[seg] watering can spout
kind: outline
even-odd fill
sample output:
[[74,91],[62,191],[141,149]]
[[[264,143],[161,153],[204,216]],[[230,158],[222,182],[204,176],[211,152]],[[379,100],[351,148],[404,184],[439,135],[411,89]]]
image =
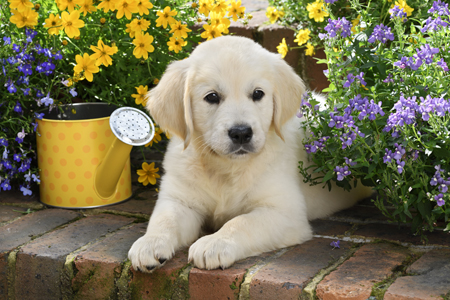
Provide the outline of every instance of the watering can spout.
[[94,184],[94,188],[97,195],[103,199],[107,199],[114,195],[123,170],[133,146],[141,146],[150,142],[153,138],[155,131],[154,125],[148,115],[137,109],[129,107],[123,107],[115,110],[111,115],[110,120],[110,127],[116,138],[112,143],[105,156],[98,166],[95,173]]

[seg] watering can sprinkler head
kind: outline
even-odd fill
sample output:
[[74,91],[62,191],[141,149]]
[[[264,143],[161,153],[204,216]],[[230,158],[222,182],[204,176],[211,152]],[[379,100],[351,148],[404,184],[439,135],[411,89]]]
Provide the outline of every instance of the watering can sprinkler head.
[[94,184],[94,188],[97,194],[102,198],[107,199],[114,194],[121,174],[133,146],[141,146],[150,142],[154,138],[155,130],[153,123],[148,115],[138,109],[130,107],[122,107],[115,110],[110,117],[110,126],[113,133],[117,138],[113,142],[104,158],[101,162],[96,171]]

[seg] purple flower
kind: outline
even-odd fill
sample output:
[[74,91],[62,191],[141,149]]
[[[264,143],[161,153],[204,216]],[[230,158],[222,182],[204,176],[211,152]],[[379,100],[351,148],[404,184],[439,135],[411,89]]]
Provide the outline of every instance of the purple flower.
[[9,37],[4,36],[3,38],[4,44],[5,45],[10,45],[11,43],[11,38]]
[[344,84],[343,87],[347,88],[350,87],[353,82],[354,82],[356,78],[357,80],[356,82],[364,86],[367,84],[364,80],[363,78],[364,74],[364,72],[360,72],[360,74],[355,76],[351,73],[350,72],[347,76],[347,80]]
[[394,83],[394,80],[392,79],[393,77],[391,73],[389,73],[386,79],[383,80],[384,83],[390,83],[388,82]]
[[416,48],[417,54],[413,56],[417,59],[425,60],[426,65],[427,64],[431,64],[432,63],[434,54],[440,53],[438,48],[431,48],[429,44],[425,44],[420,47],[420,50]]
[[350,130],[349,130],[343,134],[340,138],[340,139],[342,143],[342,149],[344,149],[352,145],[353,141],[356,140],[357,135],[356,134],[354,131]]
[[31,64],[27,63],[28,64],[22,64],[18,66],[18,70],[24,74],[24,76],[32,75],[32,68]]
[[375,41],[379,41],[383,43],[386,43],[388,39],[389,40],[393,41],[394,39],[394,35],[391,31],[391,28],[382,24],[380,25],[375,26],[374,30],[371,36],[369,37],[368,42],[370,43],[374,43]]
[[385,156],[383,158],[383,162],[386,164],[391,163],[389,162],[393,162],[392,161],[394,154],[390,149],[389,151],[386,147],[385,150]]
[[8,145],[8,141],[4,138],[0,138],[0,146],[4,146],[7,147]]
[[448,7],[448,4],[443,2],[440,0],[437,1],[434,1],[432,6],[433,7],[428,10],[428,13],[435,13],[441,16],[449,16],[450,14]]
[[39,183],[40,183],[39,175],[38,177],[36,174],[32,174],[32,176],[31,176],[34,182]]
[[449,26],[449,21],[443,21],[439,15],[436,19],[434,19],[431,17],[428,18],[425,22],[425,24],[421,30],[422,34],[423,33],[430,31],[439,31],[443,29],[445,27]]
[[437,65],[442,68],[445,72],[449,71],[449,69],[446,63],[442,57],[441,60],[437,62]]
[[353,160],[346,157],[344,157],[345,163],[350,166],[353,166],[357,164],[358,163],[351,161]]
[[396,161],[397,163],[397,170],[399,174],[403,174],[402,173],[404,169],[405,163],[405,161],[402,161],[398,160]]
[[13,44],[13,47],[12,47],[15,52],[20,52],[20,48],[17,44]]
[[397,162],[402,159],[403,156],[406,152],[406,150],[400,145],[396,143],[394,145],[396,148],[395,153],[394,151],[393,155],[394,153],[393,158],[398,161]]
[[20,103],[18,102],[16,102],[16,105],[15,105],[13,110],[18,113],[22,113],[23,109],[22,111],[22,107]]
[[344,166],[344,167],[337,166],[336,168],[335,166],[334,172],[336,173],[338,182],[339,181],[342,181],[345,177],[351,174],[351,170],[350,172],[348,166]]
[[345,17],[340,18],[336,19],[338,20],[328,19],[328,25],[324,28],[327,32],[327,34],[319,34],[319,38],[321,39],[330,38],[334,38],[338,36],[339,35],[344,38],[347,37],[351,35],[351,31],[352,23],[345,19]]
[[[416,100],[416,96],[410,97],[405,99],[403,94],[402,94],[399,101],[394,104],[395,113],[393,113],[388,117],[387,124],[383,130],[384,132],[388,132],[392,129],[395,129],[394,133],[398,132],[396,131],[398,127],[402,127],[405,125],[409,125],[413,124],[416,120],[416,111],[420,110]],[[395,138],[394,134],[391,135]]]
[[69,93],[74,97],[76,97],[78,95],[75,89],[76,88],[71,88],[73,89],[70,89]]
[[41,120],[42,120],[43,116],[44,118],[44,113],[35,113],[35,118]]
[[318,151],[323,151],[326,142],[329,138],[329,136],[325,136],[315,141],[311,144],[307,144],[305,145],[305,149],[307,153],[315,153]]
[[420,97],[421,102],[420,105],[417,110],[421,114],[424,121],[428,121],[431,113],[439,117],[444,117],[446,113],[450,113],[450,101],[442,98],[432,98],[429,94],[426,98]]
[[1,184],[0,186],[4,191],[11,190],[11,187],[9,179],[5,179]]
[[437,195],[433,198],[436,200],[438,206],[443,206],[445,204],[445,200],[443,199],[444,195],[441,193]]
[[338,129],[343,128],[345,124],[348,127],[353,127],[354,122],[353,120],[353,116],[352,116],[349,114],[344,114],[344,116],[335,115],[336,112],[331,112],[330,115],[331,119],[328,125],[328,126],[332,128],[335,127]]
[[10,79],[5,85],[6,86],[9,93],[15,93],[17,90],[16,86],[14,84]]
[[336,240],[338,241],[333,241],[330,243],[330,247],[331,246],[334,248],[340,248],[340,240]]
[[403,8],[401,8],[397,5],[395,5],[394,8],[390,9],[389,12],[391,15],[391,19],[399,18],[400,19],[404,22],[406,22],[407,13],[405,12]]

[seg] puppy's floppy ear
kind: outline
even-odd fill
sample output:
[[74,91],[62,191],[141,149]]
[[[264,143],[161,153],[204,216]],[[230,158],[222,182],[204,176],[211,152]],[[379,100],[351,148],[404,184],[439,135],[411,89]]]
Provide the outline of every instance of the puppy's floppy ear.
[[193,123],[189,87],[192,76],[189,75],[190,60],[188,59],[171,63],[166,70],[157,86],[146,94],[147,102],[146,107],[153,119],[163,129],[168,131],[172,134],[176,135],[183,139],[185,148],[189,145],[190,139],[193,129]]
[[303,81],[287,63],[277,54],[274,58],[273,82],[274,84],[274,100],[273,98],[274,106],[273,125],[275,131],[280,138],[284,140],[283,136],[281,132],[281,128],[284,124],[287,121],[294,116],[300,107],[302,95],[305,93],[305,86]]

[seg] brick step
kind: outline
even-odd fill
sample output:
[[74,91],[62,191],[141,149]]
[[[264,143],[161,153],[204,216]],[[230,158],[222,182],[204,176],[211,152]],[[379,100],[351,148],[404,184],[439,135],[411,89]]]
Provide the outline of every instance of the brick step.
[[[450,234],[440,231],[428,234],[428,244],[423,245],[419,237],[411,235],[408,227],[389,224],[375,208],[363,203],[324,220],[313,221],[314,239],[303,244],[245,259],[224,270],[200,270],[189,265],[187,261],[188,249],[182,249],[160,269],[151,274],[134,271],[127,259],[127,253],[133,242],[145,232],[147,218],[155,198],[154,192],[145,191],[137,194],[136,198],[147,198],[151,200],[131,200],[122,204],[92,210],[78,211],[62,209],[43,209],[26,214],[26,209],[20,195],[8,192],[0,202],[0,255],[0,299],[214,299],[367,299],[372,296],[376,299],[396,299],[441,299],[450,295]],[[340,239],[340,248],[331,247],[330,242]],[[10,202],[6,205],[4,199],[15,200],[21,207]],[[146,211],[137,213],[145,202],[147,207]]]

